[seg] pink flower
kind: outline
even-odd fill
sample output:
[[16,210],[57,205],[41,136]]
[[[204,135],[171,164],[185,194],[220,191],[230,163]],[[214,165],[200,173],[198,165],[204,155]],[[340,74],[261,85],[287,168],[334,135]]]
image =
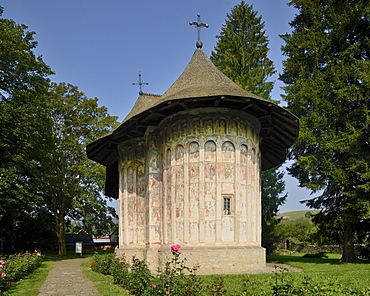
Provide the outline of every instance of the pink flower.
[[128,262],[126,261],[120,261],[125,264]]
[[0,268],[3,268],[3,265],[0,264]]
[[179,254],[181,254],[183,252],[179,250],[179,251],[176,252]]
[[0,260],[0,264],[4,264],[5,262],[6,261]]
[[171,248],[171,252],[173,253],[177,253],[181,254],[182,252],[178,250],[182,247],[179,245],[172,245]]
[[168,294],[167,295],[171,293],[168,291],[164,291],[164,294]]
[[2,273],[1,276],[2,278],[6,277],[6,273]]
[[121,257],[119,255],[115,255],[115,259],[117,259]]
[[150,286],[153,288],[154,288],[158,287],[155,285]]

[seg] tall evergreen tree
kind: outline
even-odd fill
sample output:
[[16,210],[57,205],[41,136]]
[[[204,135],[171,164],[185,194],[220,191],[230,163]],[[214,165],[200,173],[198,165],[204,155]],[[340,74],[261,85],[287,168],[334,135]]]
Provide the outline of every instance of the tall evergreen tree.
[[290,172],[301,184],[319,195],[304,202],[310,207],[324,210],[321,216],[320,225],[325,225],[322,219],[330,219],[330,225],[334,225],[334,220],[341,221],[342,227],[341,231],[343,246],[342,262],[355,262],[354,244],[356,235],[368,225],[370,205],[370,45],[370,6],[368,0],[294,0],[288,4],[298,9],[298,13],[290,24],[293,29],[291,34],[281,36],[286,43],[282,52],[288,57],[284,63],[284,71],[280,78],[286,84],[284,97],[290,110],[300,118],[301,126],[300,135],[289,156],[296,161],[290,168]]
[[[243,0],[240,4],[235,6],[227,16],[226,23],[222,28],[220,36],[217,36],[218,40],[214,50],[211,54],[211,60],[217,67],[220,70],[242,88],[267,100],[271,100],[270,94],[274,84],[273,82],[267,80],[276,72],[273,63],[267,56],[269,50],[268,45],[268,39],[265,34],[264,25],[261,16],[257,16],[257,12],[253,10],[253,5],[248,5]],[[262,224],[263,236],[262,244],[269,252],[272,247],[272,231],[275,224],[274,216],[277,214],[279,206],[283,204],[286,199],[286,195],[280,196],[285,188],[285,184],[283,180],[283,175],[277,168],[261,173],[262,187]]]

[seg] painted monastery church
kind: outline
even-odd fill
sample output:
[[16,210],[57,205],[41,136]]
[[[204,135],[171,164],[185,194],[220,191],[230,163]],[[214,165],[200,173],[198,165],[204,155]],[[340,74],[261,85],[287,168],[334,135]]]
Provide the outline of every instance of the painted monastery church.
[[141,94],[131,111],[119,126],[109,134],[87,145],[87,154],[89,158],[106,166],[106,195],[119,199],[119,253],[124,253],[129,260],[133,255],[147,261],[151,270],[156,271],[170,256],[170,245],[179,244],[189,266],[200,264],[200,273],[237,273],[248,272],[265,266],[265,249],[261,247],[261,198],[260,171],[272,168],[284,162],[287,150],[296,140],[299,130],[299,120],[288,111],[277,105],[242,89],[217,69],[198,44],[196,51],[182,74],[162,96]]

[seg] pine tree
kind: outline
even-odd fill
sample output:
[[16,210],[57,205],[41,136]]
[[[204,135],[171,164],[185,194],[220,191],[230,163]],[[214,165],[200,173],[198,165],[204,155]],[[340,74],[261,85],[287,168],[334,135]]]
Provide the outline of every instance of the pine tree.
[[266,80],[276,72],[273,63],[267,56],[269,50],[268,45],[268,39],[265,35],[264,24],[261,16],[257,16],[257,12],[253,10],[253,5],[248,5],[243,1],[232,9],[231,14],[227,14],[226,24],[222,28],[220,36],[217,36],[218,40],[214,50],[211,54],[211,60],[221,71],[242,88],[265,99],[270,99],[270,94],[274,83]]
[[301,127],[299,138],[291,152],[291,157],[295,162],[290,169],[290,173],[300,181],[301,186],[305,186],[318,196],[306,201],[306,205],[312,208],[323,209],[320,226],[324,218],[331,219],[329,225],[341,220],[343,249],[342,262],[355,262],[354,244],[356,235],[363,231],[369,220],[370,198],[370,72],[370,6],[368,0],[295,0],[288,4],[297,8],[299,12],[290,24],[293,29],[292,33],[282,36],[286,44],[283,48],[283,53],[288,57],[284,63],[284,71],[280,78],[285,84],[285,99],[290,110],[300,118]]
[[[257,12],[253,10],[253,5],[248,5],[243,0],[240,4],[235,6],[227,16],[226,23],[222,28],[220,36],[217,36],[218,41],[210,57],[212,61],[217,67],[221,71],[242,88],[250,92],[258,95],[265,99],[271,100],[270,95],[274,83],[267,81],[275,72],[273,63],[267,56],[269,50],[268,45],[268,39],[265,35],[264,24],[261,16],[257,16]],[[262,245],[270,252],[272,248],[272,232],[276,222],[274,218],[278,211],[279,206],[283,204],[286,199],[286,195],[280,196],[285,188],[285,184],[283,180],[283,174],[276,168],[261,173],[262,187]]]

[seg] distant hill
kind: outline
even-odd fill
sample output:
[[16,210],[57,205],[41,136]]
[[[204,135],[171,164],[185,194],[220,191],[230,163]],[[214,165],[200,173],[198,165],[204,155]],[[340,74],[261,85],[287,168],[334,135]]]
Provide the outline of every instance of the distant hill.
[[298,220],[304,220],[306,217],[306,213],[310,212],[311,214],[315,214],[319,212],[319,210],[303,210],[301,211],[294,211],[282,213],[277,215],[276,217],[279,218],[283,217],[283,220],[287,220],[291,221]]

